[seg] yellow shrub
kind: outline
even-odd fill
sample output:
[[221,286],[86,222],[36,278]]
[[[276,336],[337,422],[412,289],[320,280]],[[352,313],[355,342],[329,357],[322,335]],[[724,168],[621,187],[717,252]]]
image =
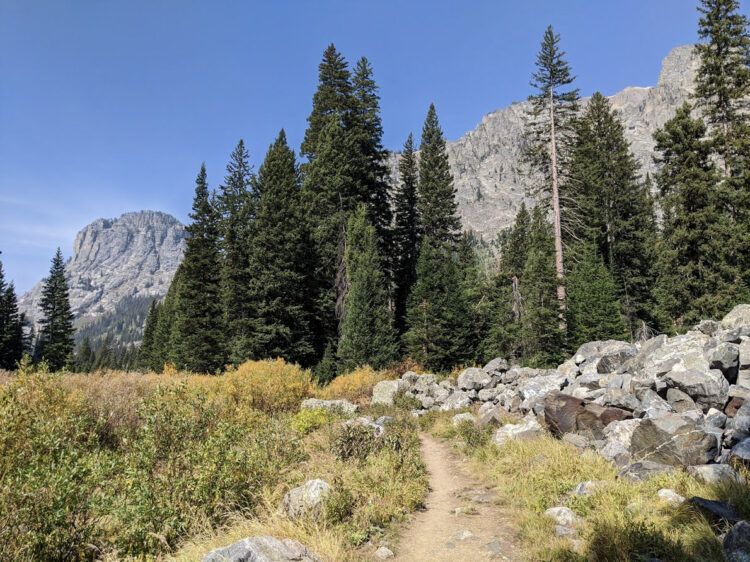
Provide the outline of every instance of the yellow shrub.
[[290,425],[297,432],[305,435],[319,428],[329,424],[340,417],[334,412],[319,407],[314,409],[305,409],[301,410],[294,415],[291,420]]
[[247,404],[255,409],[269,413],[296,410],[299,406],[301,401],[311,396],[314,388],[310,371],[303,369],[296,365],[287,363],[281,359],[276,360],[248,361],[227,372],[223,379],[227,395],[236,405]]
[[329,384],[316,393],[320,398],[327,399],[345,399],[357,403],[363,404],[368,402],[372,394],[373,387],[379,382],[389,377],[384,372],[376,371],[366,365],[351,372],[337,377]]

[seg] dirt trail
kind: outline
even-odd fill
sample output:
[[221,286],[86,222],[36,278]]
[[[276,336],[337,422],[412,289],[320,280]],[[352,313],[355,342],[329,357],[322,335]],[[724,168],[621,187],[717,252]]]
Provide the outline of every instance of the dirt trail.
[[426,501],[426,510],[417,513],[395,549],[397,556],[391,560],[417,562],[502,560],[515,561],[522,559],[517,545],[516,532],[508,513],[498,506],[491,491],[472,478],[465,462],[457,458],[448,445],[423,433],[421,437],[423,455],[430,477],[430,492]]

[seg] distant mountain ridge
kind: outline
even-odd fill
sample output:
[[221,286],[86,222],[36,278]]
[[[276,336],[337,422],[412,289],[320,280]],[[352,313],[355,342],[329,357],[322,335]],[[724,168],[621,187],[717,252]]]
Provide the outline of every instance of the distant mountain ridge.
[[[76,328],[96,339],[104,333],[106,326],[117,326],[122,335],[130,334],[118,343],[131,343],[140,337],[145,303],[165,295],[183,255],[186,236],[185,227],[174,216],[158,211],[128,212],[115,219],[98,219],[82,229],[76,236],[72,256],[66,264],[66,276],[69,282],[71,307],[76,317]],[[34,323],[38,320],[42,286],[40,282],[20,298],[19,307]],[[127,317],[128,310],[133,311],[132,330],[123,330],[123,316]],[[103,329],[92,331],[85,328],[97,324]]]

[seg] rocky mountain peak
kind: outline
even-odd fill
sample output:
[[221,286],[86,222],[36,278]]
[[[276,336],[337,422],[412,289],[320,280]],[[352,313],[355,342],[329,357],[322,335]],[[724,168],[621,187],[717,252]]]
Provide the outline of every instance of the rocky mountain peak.
[[[85,227],[76,235],[72,256],[66,264],[66,276],[69,282],[71,303],[78,327],[86,326],[115,311],[125,301],[132,303],[163,296],[166,292],[183,255],[186,233],[184,226],[170,214],[154,211],[129,212],[115,219],[100,218]],[[19,308],[33,321],[38,320],[42,285],[41,281],[20,299]]]

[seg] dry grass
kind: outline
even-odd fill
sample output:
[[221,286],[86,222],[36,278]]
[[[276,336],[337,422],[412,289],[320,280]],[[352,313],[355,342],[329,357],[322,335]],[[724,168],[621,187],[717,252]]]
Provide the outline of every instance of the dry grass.
[[[529,560],[566,561],[604,560],[614,562],[657,558],[665,562],[723,560],[721,545],[707,521],[689,508],[673,508],[658,498],[657,491],[662,488],[671,488],[685,497],[698,496],[726,501],[734,505],[745,517],[750,515],[750,489],[747,484],[728,483],[721,486],[711,486],[700,483],[682,471],[657,476],[641,484],[616,478],[616,469],[608,462],[592,452],[581,453],[573,447],[548,436],[536,439],[525,441],[510,441],[500,447],[490,443],[478,448],[461,447],[471,458],[476,471],[496,487],[499,497],[517,512],[522,540],[527,549],[526,555]],[[546,508],[565,504],[585,520],[579,532],[579,544],[555,536],[553,522],[543,515]],[[592,496],[574,496],[569,493],[577,484],[589,480],[602,481],[601,485]],[[446,431],[444,421],[436,427]],[[462,439],[467,437],[454,430]]]
[[345,399],[357,404],[362,405],[369,403],[373,388],[378,382],[388,379],[390,373],[380,371],[376,371],[369,367],[361,367],[349,373],[337,377],[326,386],[321,388],[317,389],[315,393],[317,397],[325,399]]

